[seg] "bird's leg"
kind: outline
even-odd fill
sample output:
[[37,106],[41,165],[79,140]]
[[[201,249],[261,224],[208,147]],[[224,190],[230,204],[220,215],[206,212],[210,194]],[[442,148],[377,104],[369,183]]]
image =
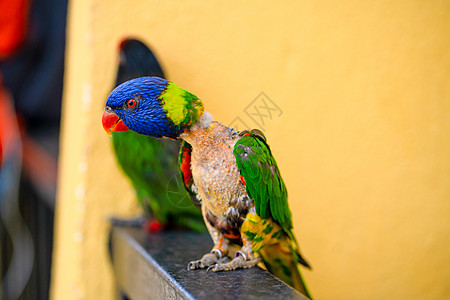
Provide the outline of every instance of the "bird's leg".
[[[201,259],[192,261],[187,266],[188,270],[192,270],[196,269],[205,268],[218,263],[225,263],[229,261],[229,258],[227,257],[229,241],[205,219],[205,223],[208,230],[214,243],[214,246],[210,253],[205,254]],[[202,210],[205,216],[206,209],[203,205]]]
[[217,237],[220,235],[221,236],[218,240],[218,242],[213,248],[210,253],[205,254],[202,258],[198,260],[192,261],[188,264],[188,270],[192,270],[201,268],[205,268],[218,263],[225,263],[229,261],[229,259],[226,255],[228,248],[228,240],[224,238],[221,234],[218,234]]
[[255,266],[261,261],[260,257],[255,256],[252,250],[252,244],[248,239],[242,238],[243,242],[243,246],[240,250],[236,252],[236,257],[232,261],[224,263],[218,262],[215,264],[210,266],[206,271],[212,270],[213,272],[224,271],[229,271],[238,269],[243,268],[250,268]]

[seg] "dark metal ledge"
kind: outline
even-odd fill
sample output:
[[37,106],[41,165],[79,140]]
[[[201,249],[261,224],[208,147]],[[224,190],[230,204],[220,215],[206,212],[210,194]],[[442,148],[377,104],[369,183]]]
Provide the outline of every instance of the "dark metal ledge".
[[113,266],[119,290],[132,300],[151,299],[287,299],[293,299],[304,300],[308,299],[263,269],[257,268],[216,273],[203,270],[188,271],[186,267],[189,261],[197,259],[210,250],[212,246],[211,238],[206,234],[199,234],[188,232],[168,232],[156,234],[148,234],[139,229],[115,227],[112,231],[111,241]]

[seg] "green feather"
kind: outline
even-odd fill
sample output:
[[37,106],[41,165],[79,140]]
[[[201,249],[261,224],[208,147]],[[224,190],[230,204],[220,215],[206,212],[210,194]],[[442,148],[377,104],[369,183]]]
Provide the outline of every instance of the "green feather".
[[256,215],[249,213],[241,227],[243,236],[252,242],[252,249],[260,255],[264,264],[270,272],[308,297],[312,298],[310,293],[302,277],[298,264],[300,262],[298,251],[296,250],[297,244],[292,232],[285,232],[278,223],[274,222],[273,219],[263,219]]
[[292,218],[287,199],[287,190],[279,171],[278,167],[264,136],[260,132],[252,131],[252,133],[245,132],[241,133],[242,137],[236,143],[233,151],[240,174],[245,179],[247,194],[254,200],[256,216],[250,213],[246,217],[241,229],[244,236],[252,241],[253,251],[258,252],[268,270],[290,285],[294,287],[306,295],[311,296],[304,282],[298,267],[298,262],[308,267],[310,265],[300,256],[298,244],[292,232]]
[[286,189],[275,160],[273,157],[269,147],[265,142],[265,138],[254,134],[243,137],[239,139],[234,148],[234,153],[240,174],[244,177],[248,194],[254,200],[256,213],[263,218],[269,218],[271,217],[281,225],[283,229],[288,230],[292,228],[292,219],[287,200],[287,194]]

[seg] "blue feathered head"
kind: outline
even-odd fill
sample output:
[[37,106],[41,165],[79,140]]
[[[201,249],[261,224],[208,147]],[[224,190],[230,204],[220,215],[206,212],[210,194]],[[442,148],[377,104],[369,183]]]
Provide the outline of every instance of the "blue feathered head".
[[141,77],[124,82],[115,88],[108,97],[102,119],[103,127],[107,133],[131,130],[141,134],[159,138],[161,137],[176,138],[183,132],[199,120],[203,112],[203,104],[196,96],[182,89],[171,82],[158,77]]

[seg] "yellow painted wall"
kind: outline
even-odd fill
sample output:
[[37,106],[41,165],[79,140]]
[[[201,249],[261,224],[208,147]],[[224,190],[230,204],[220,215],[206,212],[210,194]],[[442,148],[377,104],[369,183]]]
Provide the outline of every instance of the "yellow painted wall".
[[199,96],[216,119],[228,124],[238,117],[251,127],[258,126],[243,111],[262,91],[284,112],[267,120],[264,129],[288,187],[296,234],[304,254],[313,265],[313,272],[305,271],[305,276],[316,299],[442,299],[450,293],[450,3],[446,1],[359,1],[216,1],[202,2],[141,0],[133,1],[76,0],[71,2],[70,7],[59,186],[52,286],[52,299],[112,299],[115,291],[106,249],[108,226],[105,218],[111,214],[129,215],[137,212],[129,185],[116,168],[111,152],[110,139],[103,131],[100,120],[105,99],[112,87],[117,60],[117,43],[122,37],[130,35],[141,37],[153,47],[171,80]]

